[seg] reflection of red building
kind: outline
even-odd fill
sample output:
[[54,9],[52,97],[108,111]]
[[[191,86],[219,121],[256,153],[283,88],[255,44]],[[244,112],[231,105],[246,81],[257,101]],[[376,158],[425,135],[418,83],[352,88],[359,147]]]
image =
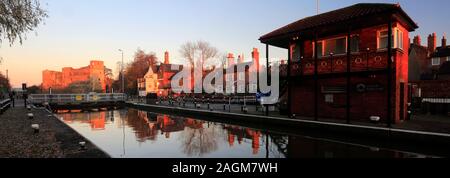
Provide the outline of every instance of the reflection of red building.
[[91,115],[90,121],[91,125],[91,128],[94,130],[104,130],[105,128],[106,113],[104,112],[98,112],[100,113],[95,113],[95,115]]
[[129,110],[127,119],[128,123],[136,132],[137,137],[142,141],[148,140],[156,140],[159,130],[161,134],[165,135],[166,138],[170,138],[170,133],[183,131],[186,126],[186,119],[182,118],[172,118],[166,115],[161,115],[150,113],[143,111],[133,110]]
[[[414,21],[396,4],[372,4],[359,4],[299,20],[265,35],[260,38],[262,43],[283,48],[289,50],[290,64],[290,77],[287,77],[288,69],[282,73],[290,83],[288,91],[289,98],[287,103],[292,114],[302,116],[326,118],[345,119],[349,116],[353,120],[367,120],[372,116],[379,116],[382,120],[395,123],[406,118],[407,112],[408,66],[409,32],[413,31],[418,28]],[[390,42],[392,48],[387,48]],[[393,60],[388,60],[390,55]]]
[[235,137],[239,138],[238,139],[238,144],[242,144],[243,138],[250,139],[251,139],[252,143],[253,154],[255,154],[255,155],[259,153],[260,146],[261,132],[247,128],[243,128],[236,126],[225,126],[225,129],[228,130],[228,136],[227,134],[228,140],[228,144],[229,142],[230,147],[233,147],[235,142]]
[[92,130],[104,130],[106,125],[106,112],[96,112],[92,113],[82,114],[81,111],[77,111],[81,113],[79,114],[72,114],[77,112],[65,113],[61,114],[62,117],[64,122],[68,123],[79,122],[86,124],[89,124]]

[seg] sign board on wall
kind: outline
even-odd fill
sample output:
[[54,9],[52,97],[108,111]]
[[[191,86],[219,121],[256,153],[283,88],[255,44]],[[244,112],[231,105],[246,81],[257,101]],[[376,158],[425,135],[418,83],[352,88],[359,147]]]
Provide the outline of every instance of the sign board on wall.
[[333,103],[334,101],[334,95],[332,94],[326,94],[325,97],[325,102],[328,103]]

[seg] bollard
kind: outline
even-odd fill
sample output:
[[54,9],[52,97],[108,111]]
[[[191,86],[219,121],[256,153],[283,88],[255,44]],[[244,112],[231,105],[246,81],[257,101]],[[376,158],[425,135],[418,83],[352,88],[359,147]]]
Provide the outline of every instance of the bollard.
[[79,142],[79,144],[82,150],[84,150],[86,147],[86,142],[82,141],[83,142]]
[[379,123],[381,119],[381,117],[377,116],[371,116],[370,119],[371,122],[374,123]]
[[242,110],[243,110],[244,113],[248,113],[248,109],[245,105]]
[[296,119],[296,114],[292,114],[291,118],[294,119]]
[[34,114],[32,113],[28,113],[27,115],[29,119],[33,119],[34,118]]
[[39,133],[40,127],[39,129],[39,124],[32,124],[31,127],[33,130],[35,134]]
[[225,112],[226,108],[226,104],[223,105],[223,109]]
[[31,106],[27,106],[27,110],[30,111],[31,111]]

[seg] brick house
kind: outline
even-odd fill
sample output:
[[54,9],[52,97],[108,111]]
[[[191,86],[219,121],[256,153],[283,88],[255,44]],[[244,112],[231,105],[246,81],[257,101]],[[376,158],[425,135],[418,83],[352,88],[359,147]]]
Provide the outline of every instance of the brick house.
[[407,113],[408,66],[409,32],[413,31],[419,27],[402,9],[399,4],[362,3],[299,20],[276,30],[261,37],[260,41],[266,45],[266,55],[268,59],[269,45],[283,48],[288,50],[288,68],[286,72],[288,83],[288,105],[289,113],[299,116],[313,117],[317,120],[321,118],[328,118],[346,120],[348,124],[352,121],[368,121],[372,116],[376,116],[390,125],[406,119]]
[[442,67],[444,63],[450,61],[450,47],[447,43],[447,40],[445,34],[442,38],[440,46],[437,46],[437,37],[436,33],[428,35],[428,46],[422,46],[420,36],[415,36],[413,42],[410,47],[409,57],[409,62],[410,64],[409,69],[410,76],[410,81],[415,82],[422,80],[434,80],[438,79],[438,74]]

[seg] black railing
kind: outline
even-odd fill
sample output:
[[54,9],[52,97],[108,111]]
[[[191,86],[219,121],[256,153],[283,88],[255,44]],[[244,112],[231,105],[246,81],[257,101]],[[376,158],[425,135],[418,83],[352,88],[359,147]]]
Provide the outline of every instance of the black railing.
[[2,101],[0,101],[0,114],[2,114],[11,107],[11,101],[10,99],[6,99]]
[[[362,52],[355,52],[351,54],[351,60],[350,62],[351,72],[368,71],[387,69],[388,58],[387,55],[387,51],[379,50],[374,51],[369,50]],[[347,55],[329,55],[320,57],[318,60],[318,73],[320,74],[341,73],[345,73],[347,70]],[[291,76],[313,75],[315,69],[313,56],[312,57],[304,58],[298,61],[293,61],[291,64]],[[281,76],[286,77],[287,75],[287,65],[281,65],[280,68]]]

